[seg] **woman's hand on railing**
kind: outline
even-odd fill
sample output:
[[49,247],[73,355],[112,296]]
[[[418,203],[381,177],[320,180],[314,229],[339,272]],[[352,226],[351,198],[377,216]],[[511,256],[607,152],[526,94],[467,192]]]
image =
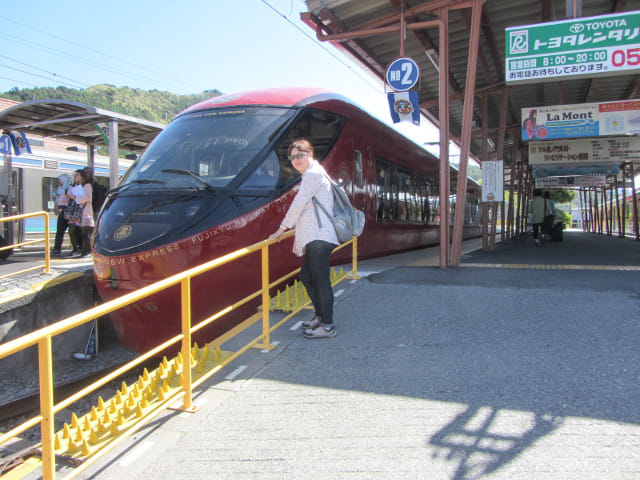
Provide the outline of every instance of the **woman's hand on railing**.
[[280,227],[276,232],[272,233],[269,237],[270,240],[276,240],[279,242],[280,242],[282,237],[286,231],[283,227]]

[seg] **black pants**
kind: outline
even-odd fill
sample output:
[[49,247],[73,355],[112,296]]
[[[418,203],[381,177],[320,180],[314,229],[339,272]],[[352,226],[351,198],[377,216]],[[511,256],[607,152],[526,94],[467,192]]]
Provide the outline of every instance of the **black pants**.
[[60,251],[63,242],[64,234],[68,226],[68,222],[66,218],[64,218],[64,210],[58,216],[57,223],[55,240],[54,245],[54,250]]
[[80,226],[73,224],[69,224],[69,234],[72,246],[73,253],[76,253],[80,251],[82,241],[81,234]]
[[305,287],[314,307],[316,316],[320,318],[321,322],[325,324],[333,324],[333,307],[334,297],[331,284],[329,260],[331,252],[336,246],[336,245],[320,240],[310,242],[306,245],[304,258],[299,277]]
[[533,225],[533,237],[534,239],[538,239],[539,235],[539,231],[541,230],[542,223],[536,223],[534,224]]

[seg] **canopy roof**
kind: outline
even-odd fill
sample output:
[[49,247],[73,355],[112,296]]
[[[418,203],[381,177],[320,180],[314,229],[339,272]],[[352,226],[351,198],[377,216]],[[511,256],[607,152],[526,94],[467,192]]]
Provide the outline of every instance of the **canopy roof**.
[[[469,31],[471,23],[471,0],[459,0],[306,0],[308,11],[301,14],[304,21],[317,32],[320,39],[329,41],[348,53],[378,78],[383,79],[387,65],[400,56],[400,11],[404,2],[407,28],[403,55],[413,58],[421,69],[418,90],[422,113],[438,125],[438,102],[439,86],[437,64],[440,50],[438,28],[425,23],[436,19],[437,8],[449,6],[449,56],[450,132],[453,140],[461,138],[464,94],[469,53]],[[500,116],[501,94],[507,86],[505,82],[505,28],[567,19],[573,17],[569,10],[573,4],[578,4],[578,16],[587,17],[640,9],[640,0],[508,0],[487,0],[483,6],[475,90],[476,94],[472,123],[474,127],[471,145],[471,153],[479,158],[482,152],[480,129],[482,122],[482,104],[478,96],[484,92],[489,93],[487,100],[490,157],[498,142],[498,127]],[[639,78],[636,74],[508,86],[507,125],[506,145],[520,144],[520,109],[547,105],[626,100],[639,97]],[[360,35],[356,33],[387,27],[389,33],[370,35]]]
[[96,125],[100,123],[116,121],[118,126],[118,142],[119,148],[133,151],[142,151],[164,127],[164,125],[143,119],[137,118],[72,101],[52,99],[25,102],[0,112],[0,129],[7,130],[18,130],[35,135],[46,137],[52,137],[99,146],[106,146],[105,142]]

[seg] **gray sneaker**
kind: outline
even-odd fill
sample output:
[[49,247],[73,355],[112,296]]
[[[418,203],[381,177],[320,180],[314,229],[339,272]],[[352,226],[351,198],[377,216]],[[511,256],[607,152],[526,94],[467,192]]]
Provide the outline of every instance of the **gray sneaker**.
[[313,329],[306,329],[303,334],[304,338],[310,339],[327,338],[332,338],[336,336],[336,329],[334,325],[326,326],[320,324],[317,328]]
[[314,316],[311,320],[307,321],[304,321],[302,324],[303,329],[309,329],[313,330],[321,325],[321,323],[318,317]]

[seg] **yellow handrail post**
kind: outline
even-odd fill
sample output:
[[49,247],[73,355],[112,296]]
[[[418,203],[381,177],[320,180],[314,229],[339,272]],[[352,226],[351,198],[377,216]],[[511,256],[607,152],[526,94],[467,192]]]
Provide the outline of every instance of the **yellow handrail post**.
[[180,282],[181,288],[181,302],[182,332],[183,336],[181,349],[182,361],[183,387],[185,392],[183,400],[183,405],[180,410],[191,412],[197,411],[197,408],[192,405],[192,381],[191,358],[191,286],[190,277],[187,277]]
[[273,349],[274,347],[270,342],[270,303],[269,288],[270,284],[269,279],[269,245],[267,242],[261,249],[261,260],[262,282],[262,343],[255,346],[264,349]]
[[49,238],[50,234],[49,223],[49,217],[47,213],[44,213],[45,233],[45,268],[44,273],[50,273],[50,245]]
[[352,270],[350,278],[354,279],[358,279],[361,277],[358,277],[357,272],[357,256],[358,252],[357,237],[353,235],[352,240]]
[[52,358],[52,346],[51,335],[47,335],[39,340],[38,345],[39,369],[40,396],[41,422],[42,460],[43,480],[53,480],[55,476],[54,428],[54,412]]

